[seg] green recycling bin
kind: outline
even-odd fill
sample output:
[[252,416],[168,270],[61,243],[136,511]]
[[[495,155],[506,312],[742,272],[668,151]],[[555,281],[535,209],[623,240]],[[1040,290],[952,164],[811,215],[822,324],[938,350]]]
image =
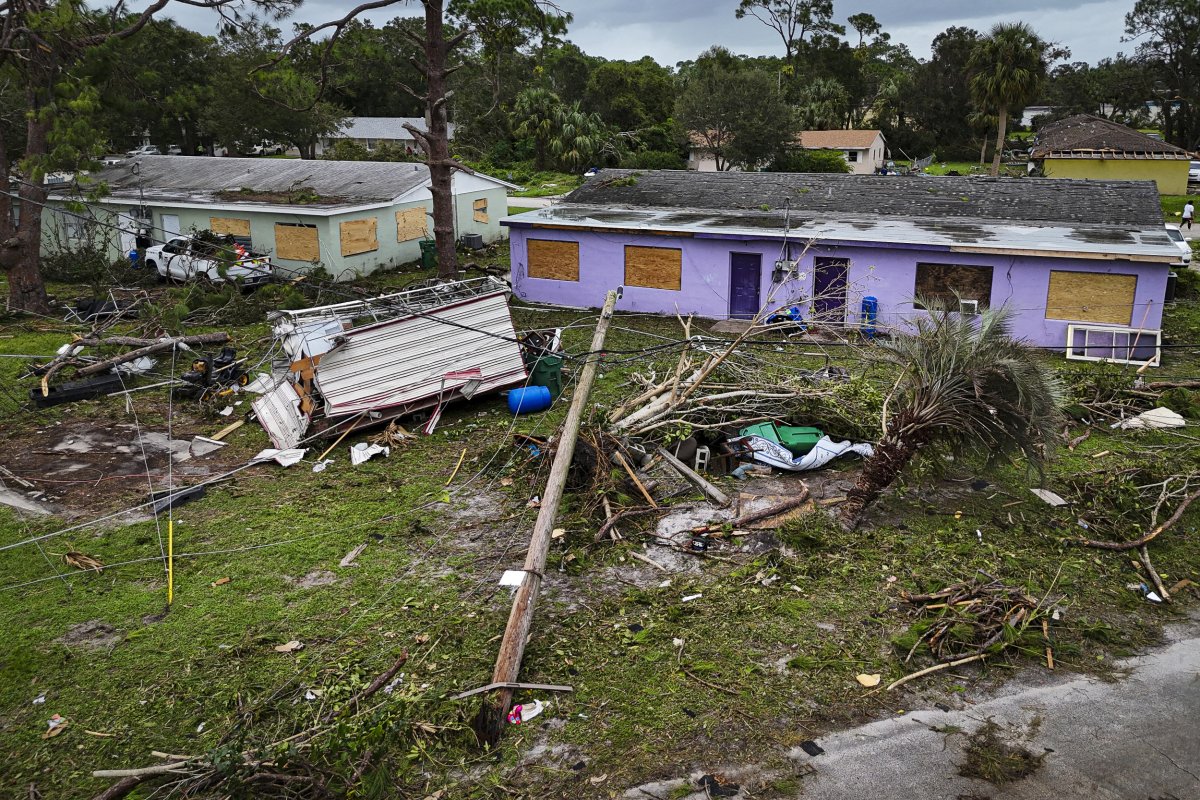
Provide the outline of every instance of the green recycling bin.
[[436,240],[432,239],[420,240],[421,264],[424,269],[436,269],[438,260]]
[[547,354],[537,357],[530,372],[529,386],[544,386],[549,390],[552,397],[558,397],[562,391],[562,370],[563,360],[561,356]]

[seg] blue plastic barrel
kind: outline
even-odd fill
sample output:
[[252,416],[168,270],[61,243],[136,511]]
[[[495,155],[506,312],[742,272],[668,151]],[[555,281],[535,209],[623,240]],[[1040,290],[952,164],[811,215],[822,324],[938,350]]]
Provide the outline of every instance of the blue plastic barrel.
[[873,296],[867,296],[862,298],[862,330],[865,336],[869,339],[873,339],[876,333],[876,326],[879,306],[877,298]]
[[524,388],[511,389],[507,396],[509,411],[514,414],[534,413],[546,410],[551,404],[551,392],[546,386],[531,386]]

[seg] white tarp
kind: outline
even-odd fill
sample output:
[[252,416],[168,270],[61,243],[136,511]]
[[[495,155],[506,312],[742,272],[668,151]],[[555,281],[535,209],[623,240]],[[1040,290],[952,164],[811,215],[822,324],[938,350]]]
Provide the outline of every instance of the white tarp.
[[1142,413],[1112,425],[1124,429],[1159,429],[1184,427],[1186,423],[1184,417],[1169,409],[1160,407]]
[[867,443],[852,443],[848,441],[835,442],[827,436],[822,437],[808,454],[796,458],[788,449],[779,444],[762,437],[754,436],[746,436],[734,441],[749,448],[752,452],[754,461],[776,468],[791,471],[806,471],[820,468],[832,460],[848,453],[855,453],[867,459],[873,454],[873,447]]
[[301,461],[306,452],[306,449],[277,449],[269,448],[261,451],[251,459],[251,463],[256,463],[273,460],[282,466],[288,467]]

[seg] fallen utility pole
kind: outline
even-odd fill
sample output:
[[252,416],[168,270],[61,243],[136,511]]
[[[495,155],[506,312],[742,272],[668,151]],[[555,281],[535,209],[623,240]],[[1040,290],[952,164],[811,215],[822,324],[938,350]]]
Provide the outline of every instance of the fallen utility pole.
[[106,371],[117,365],[135,360],[141,357],[172,349],[180,345],[200,345],[223,344],[231,340],[227,333],[213,333],[156,340],[137,339],[129,337],[113,337],[103,340],[82,340],[76,343],[86,346],[95,346],[121,344],[140,348],[109,359],[80,368],[76,374],[82,377]]
[[[560,436],[533,530],[524,568],[524,579],[517,589],[493,674],[492,683],[507,684],[516,683],[530,629],[560,503],[563,497],[568,471],[572,461],[580,425],[596,375],[600,356],[618,296],[618,291],[609,291]],[[511,704],[513,692],[512,688],[500,688],[496,702],[485,701],[477,719],[477,729],[484,740],[490,743],[497,741]]]

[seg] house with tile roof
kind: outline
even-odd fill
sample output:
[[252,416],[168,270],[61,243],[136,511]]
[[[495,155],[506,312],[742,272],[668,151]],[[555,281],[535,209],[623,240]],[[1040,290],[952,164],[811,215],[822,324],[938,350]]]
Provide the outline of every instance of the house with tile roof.
[[1147,135],[1125,125],[1096,116],[1081,114],[1048,125],[1039,131],[1033,141],[1029,160],[1048,178],[1092,179],[1097,180],[1149,180],[1155,182],[1161,195],[1181,195],[1186,193],[1190,157],[1186,150]]
[[964,315],[1006,305],[1013,312],[1016,333],[1030,342],[1080,358],[1146,361],[1158,354],[1161,321],[1169,274],[1180,257],[1163,226],[1157,192],[1152,182],[821,174],[603,170],[554,206],[508,217],[514,295],[527,301],[579,307],[599,307],[607,291],[623,285],[620,310],[717,319],[758,319],[782,309],[795,310],[809,328],[841,333],[898,331],[923,312],[922,298],[956,303]]

